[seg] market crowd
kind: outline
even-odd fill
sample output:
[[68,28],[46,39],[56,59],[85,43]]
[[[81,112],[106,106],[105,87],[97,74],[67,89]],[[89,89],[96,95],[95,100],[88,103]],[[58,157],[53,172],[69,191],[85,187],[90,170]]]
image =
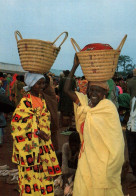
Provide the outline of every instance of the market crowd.
[[[84,149],[84,142],[78,132],[78,123],[80,116],[78,113],[74,117],[74,110],[79,105],[85,102],[83,96],[83,102],[78,93],[81,93],[85,96],[92,96],[88,93],[95,91],[97,89],[91,89],[91,86],[98,86],[97,92],[104,88],[103,95],[109,102],[113,102],[115,107],[111,105],[111,111],[115,112],[115,108],[122,126],[122,132],[126,138],[129,158],[129,162],[123,160],[124,165],[130,166],[135,177],[136,177],[136,69],[131,73],[124,77],[115,73],[114,77],[108,80],[106,84],[91,84],[86,80],[85,76],[80,77],[76,77],[73,71],[73,77],[70,76],[71,72],[68,70],[64,70],[59,77],[50,72],[41,77],[34,74],[21,75],[16,73],[0,73],[0,95],[3,95],[9,98],[9,102],[12,103],[12,108],[10,112],[0,111],[0,144],[2,147],[4,140],[3,142],[4,129],[7,123],[6,121],[10,120],[12,128],[11,134],[13,135],[14,145],[12,161],[20,165],[19,160],[21,160],[21,166],[18,166],[19,174],[19,185],[21,191],[36,191],[41,187],[41,193],[44,193],[44,189],[38,181],[36,174],[33,190],[30,189],[31,183],[24,182],[26,187],[21,188],[21,178],[27,181],[31,180],[33,175],[32,170],[33,170],[32,166],[34,165],[34,172],[41,171],[40,176],[41,180],[46,177],[49,183],[45,183],[47,192],[52,193],[53,185],[56,187],[56,196],[58,191],[58,195],[72,195],[73,191],[73,182],[77,180],[78,175],[82,175],[82,170],[77,172],[75,179],[75,174],[77,169],[78,161]],[[68,142],[63,144],[62,149],[59,149],[58,140],[58,130],[63,127],[67,127],[63,134],[69,134],[69,138]],[[38,137],[40,137],[40,154],[42,156],[41,160],[39,157],[39,150],[33,146],[29,146],[29,142],[33,136],[30,133],[30,128],[37,130],[36,125],[38,121],[39,130],[35,133],[33,145],[38,146]],[[27,136],[27,141],[24,146],[20,141],[24,141],[25,135],[18,133],[18,129],[22,129],[24,126],[28,127]],[[76,189],[77,191],[83,182],[82,181],[75,184]],[[85,123],[81,123],[80,131],[83,132],[85,125]],[[127,174],[128,170],[121,175],[123,181]],[[8,119],[8,113],[13,113],[12,119]],[[130,185],[130,189],[136,186],[136,181]],[[38,98],[40,88],[43,99]],[[44,128],[43,121],[47,121],[47,127]],[[35,121],[31,122],[32,115],[35,115]],[[35,159],[35,163],[29,162],[30,158]],[[95,157],[94,153],[90,151],[90,157]],[[48,162],[48,166],[44,165],[43,159]],[[37,104],[40,109],[36,114]],[[122,137],[118,135],[120,138],[120,143],[123,142]],[[95,118],[91,126],[95,126],[99,121],[94,125]],[[96,108],[96,103],[90,106]],[[28,153],[32,151],[33,153],[33,157]],[[93,111],[95,112],[89,115],[94,115],[98,111]],[[31,109],[31,104],[33,104],[34,110]],[[74,101],[76,103],[76,107],[73,104]],[[73,122],[77,122],[77,127]],[[51,129],[51,133],[46,130]],[[106,107],[107,102],[103,103]],[[72,94],[72,92],[77,92],[76,94]],[[26,149],[24,152],[20,149]],[[17,153],[19,149],[21,154]],[[55,181],[53,182],[53,177],[55,177]],[[108,119],[107,115],[104,120]],[[28,166],[21,167],[26,164]],[[29,86],[32,89],[27,89]],[[90,126],[89,123],[85,126]],[[86,190],[81,190],[85,193]],[[46,145],[44,144],[43,140],[45,141]],[[45,132],[41,131],[45,129]],[[100,157],[102,160],[104,157]],[[31,93],[26,93],[30,91]],[[103,108],[103,113],[105,112]],[[120,126],[116,124],[117,127]],[[54,161],[49,161],[54,159]]]

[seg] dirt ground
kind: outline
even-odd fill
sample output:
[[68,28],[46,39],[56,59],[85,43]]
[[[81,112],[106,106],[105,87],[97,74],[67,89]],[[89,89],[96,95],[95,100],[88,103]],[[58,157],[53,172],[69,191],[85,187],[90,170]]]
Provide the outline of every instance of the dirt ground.
[[[17,168],[16,165],[11,162],[12,148],[12,138],[10,132],[10,116],[7,125],[6,129],[5,127],[4,139],[4,143],[2,147],[0,147],[0,166],[7,164],[10,168],[10,169],[14,169]],[[19,196],[19,194],[16,189],[17,185],[18,184],[10,184],[6,183],[6,181],[7,177],[1,177],[0,175],[0,196]],[[134,176],[133,176],[131,171],[129,168],[129,172],[127,174],[126,178],[122,184],[122,188],[125,196],[129,194],[129,196],[136,196],[136,188],[134,189],[128,189],[128,185],[134,180]],[[58,134],[59,147],[60,151],[64,142],[68,141],[68,136],[60,134],[61,132],[67,128],[68,127],[61,127]],[[127,161],[128,157],[127,152],[127,148],[126,147],[125,154],[125,158]]]

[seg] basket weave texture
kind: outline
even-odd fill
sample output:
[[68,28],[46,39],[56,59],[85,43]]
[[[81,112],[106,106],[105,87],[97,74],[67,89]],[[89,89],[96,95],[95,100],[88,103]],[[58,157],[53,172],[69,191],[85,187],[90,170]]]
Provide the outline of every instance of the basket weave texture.
[[[79,60],[82,70],[84,75],[88,81],[106,81],[112,78],[114,74],[118,63],[118,59],[122,48],[124,44],[127,37],[127,35],[125,35],[120,44],[116,50],[112,49],[108,50],[95,50],[85,51],[81,51],[81,49],[74,39],[72,38],[71,37],[71,42],[75,50]],[[78,52],[77,50],[78,48]]]
[[[64,43],[68,36],[68,33],[66,32],[61,33],[55,40],[54,42],[45,41],[34,39],[23,39],[21,34],[19,31],[15,31],[15,38],[17,42],[18,51],[20,59],[21,65],[25,71],[27,71],[35,73],[41,73],[43,74],[49,71],[51,68],[61,48],[61,45]],[[59,47],[56,47],[54,44],[62,34],[65,34],[65,36]],[[20,40],[18,40],[18,35],[20,38]]]

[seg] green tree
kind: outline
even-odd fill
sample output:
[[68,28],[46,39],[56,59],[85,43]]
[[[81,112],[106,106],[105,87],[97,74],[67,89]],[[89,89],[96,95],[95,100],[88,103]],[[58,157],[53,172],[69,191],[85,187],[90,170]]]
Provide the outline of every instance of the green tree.
[[136,65],[134,64],[135,65],[129,64],[127,64],[126,67],[126,71],[129,72],[133,70],[134,68],[135,70]]
[[128,62],[130,66],[130,64],[132,61],[132,60],[129,56],[125,55],[120,55],[118,61],[118,63],[117,70],[118,72],[120,67],[125,73],[127,68]]

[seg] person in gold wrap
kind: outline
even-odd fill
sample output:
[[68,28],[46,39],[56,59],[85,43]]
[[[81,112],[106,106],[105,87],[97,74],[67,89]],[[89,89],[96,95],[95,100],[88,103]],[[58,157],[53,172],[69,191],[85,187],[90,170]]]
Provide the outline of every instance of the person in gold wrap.
[[61,172],[52,142],[51,142],[50,119],[50,113],[47,108],[45,101],[41,96],[41,94],[45,86],[45,80],[44,76],[40,74],[31,73],[27,72],[25,76],[25,82],[26,86],[24,88],[28,93],[22,98],[15,111],[11,122],[13,141],[13,152],[12,161],[18,165],[19,175],[19,182],[20,196],[24,196],[28,195],[31,196],[38,196],[45,195],[54,196],[53,177],[61,174]]
[[78,132],[79,132],[81,143],[81,147],[78,159],[78,164],[75,177],[74,183],[73,196],[123,196],[121,184],[121,173],[122,167],[124,160],[124,140],[120,123],[119,116],[117,110],[115,106],[111,101],[106,98],[108,91],[108,86],[107,82],[101,81],[102,82],[91,81],[88,82],[87,95],[77,92],[72,92],[69,87],[71,79],[73,76],[79,64],[77,56],[75,54],[74,64],[70,73],[66,81],[64,89],[68,96],[72,99],[74,103],[74,107],[76,126]]

